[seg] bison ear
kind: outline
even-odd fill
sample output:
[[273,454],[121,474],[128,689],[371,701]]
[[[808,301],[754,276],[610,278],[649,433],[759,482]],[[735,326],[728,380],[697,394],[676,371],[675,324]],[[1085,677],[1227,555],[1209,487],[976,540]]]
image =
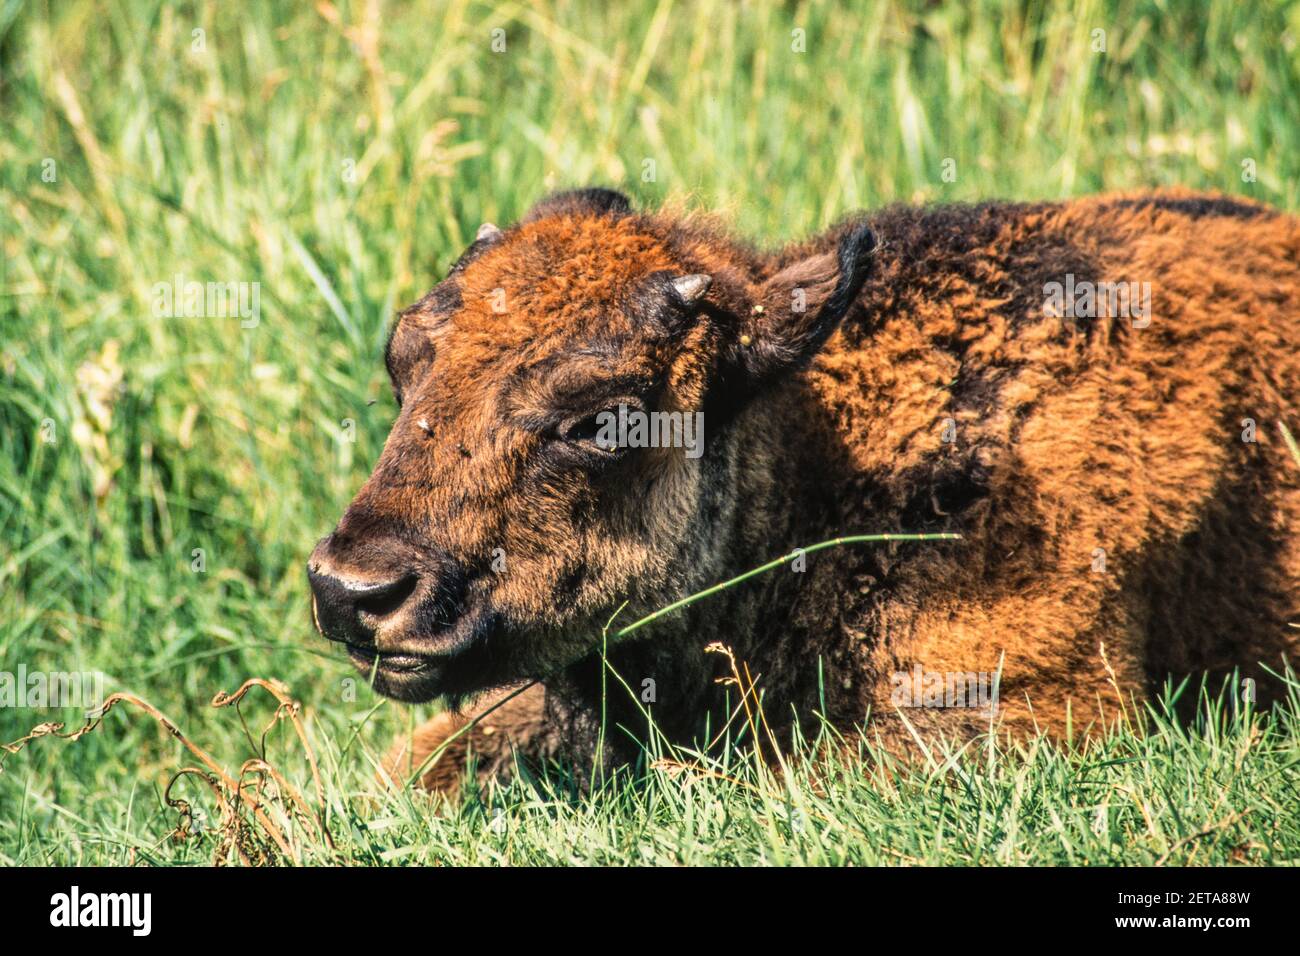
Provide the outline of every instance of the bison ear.
[[848,313],[869,273],[877,240],[866,223],[848,229],[835,250],[816,254],[790,264],[764,282],[750,314],[742,323],[737,349],[739,362],[751,382],[767,380],[788,371],[797,371],[808,364]]
[[607,215],[618,217],[631,213],[630,199],[621,193],[607,188],[589,188],[558,192],[538,202],[521,221],[530,222],[549,217],[566,215],[583,214],[598,216]]

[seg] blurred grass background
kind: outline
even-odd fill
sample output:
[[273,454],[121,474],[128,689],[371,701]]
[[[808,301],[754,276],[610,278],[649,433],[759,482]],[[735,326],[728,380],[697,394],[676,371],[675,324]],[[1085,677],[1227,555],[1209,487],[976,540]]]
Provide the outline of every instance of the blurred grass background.
[[[722,212],[740,232],[766,243],[799,237],[854,209],[891,202],[1057,197],[1170,183],[1218,189],[1296,209],[1300,195],[1300,5],[1124,0],[1065,3],[659,3],[284,3],[0,2],[0,345],[0,669],[103,670],[110,691],[133,690],[156,704],[216,753],[239,750],[243,731],[207,708],[213,694],[255,674],[286,680],[328,737],[362,725],[358,747],[379,748],[413,716],[345,683],[353,671],[310,630],[303,562],[369,471],[394,414],[380,355],[391,316],[438,280],[484,220],[511,222],[550,188],[598,183],[621,187],[647,206],[670,198]],[[111,860],[159,829],[159,789],[179,754],[152,724],[114,717],[111,729],[66,746],[49,741],[7,761],[0,776],[0,861]],[[260,283],[261,322],[242,329],[238,318],[153,318],[150,290],[180,273],[188,280]],[[0,707],[0,742],[20,736],[50,713]]]

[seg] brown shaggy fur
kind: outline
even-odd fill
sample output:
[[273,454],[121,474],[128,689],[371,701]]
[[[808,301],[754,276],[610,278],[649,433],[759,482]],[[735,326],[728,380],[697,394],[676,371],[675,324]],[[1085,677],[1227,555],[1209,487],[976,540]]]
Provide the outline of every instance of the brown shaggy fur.
[[[311,561],[312,574],[350,581],[413,580],[395,604],[318,617],[327,636],[346,640],[379,691],[405,700],[464,700],[535,677],[545,683],[497,711],[469,743],[485,776],[508,772],[514,755],[627,761],[645,724],[633,700],[610,680],[607,752],[595,755],[602,671],[589,651],[612,611],[627,599],[621,623],[799,546],[845,533],[957,530],[963,541],[848,548],[808,555],[806,571],[778,570],[661,620],[610,652],[612,665],[635,690],[654,680],[656,726],[687,743],[725,714],[720,659],[703,648],[721,640],[759,676],[768,717],[781,726],[821,708],[841,728],[870,721],[890,741],[906,739],[892,693],[898,672],[995,672],[1002,660],[999,721],[1014,731],[1077,732],[1114,710],[1117,689],[1143,695],[1173,676],[1242,672],[1270,691],[1260,664],[1277,669],[1300,648],[1300,478],[1279,437],[1278,422],[1300,423],[1300,221],[1247,201],[1182,192],[1039,203],[887,209],[770,255],[731,240],[712,222],[633,212],[617,193],[591,190],[554,196],[505,233],[488,228],[439,286],[400,317],[387,358],[402,409],[373,475]],[[620,402],[705,413],[705,454],[690,460],[681,449],[593,450],[581,423]],[[1115,315],[1067,320],[1045,307],[1047,283],[1150,282],[1150,324]],[[911,725],[964,735],[988,728],[988,716],[966,707],[908,709]],[[465,720],[444,714],[402,747],[417,762]],[[702,301],[675,299],[668,280],[693,273],[712,277]],[[424,783],[452,789],[467,753],[460,745]]]

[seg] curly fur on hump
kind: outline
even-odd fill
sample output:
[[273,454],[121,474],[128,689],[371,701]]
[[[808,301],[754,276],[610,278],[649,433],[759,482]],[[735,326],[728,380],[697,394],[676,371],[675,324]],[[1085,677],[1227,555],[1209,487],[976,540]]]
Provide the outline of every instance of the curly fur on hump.
[[[659,728],[685,742],[724,718],[719,658],[703,648],[721,640],[758,676],[769,718],[779,725],[819,710],[846,729],[870,718],[888,740],[905,741],[896,693],[913,673],[1001,673],[999,721],[1015,731],[1079,732],[1114,710],[1118,693],[1147,694],[1173,675],[1251,676],[1265,701],[1271,688],[1263,667],[1279,668],[1300,644],[1300,472],[1287,456],[1278,425],[1300,426],[1300,221],[1249,201],[1180,191],[1048,203],[886,208],[774,253],[759,252],[706,223],[634,212],[618,194],[594,190],[553,197],[457,267],[454,295],[406,315],[390,352],[390,369],[418,367],[423,349],[439,349],[444,394],[412,372],[397,388],[422,390],[426,411],[460,435],[461,455],[448,451],[445,491],[413,491],[401,481],[406,408],[359,506],[374,510],[405,494],[400,512],[423,527],[458,493],[459,532],[432,521],[438,548],[465,564],[490,541],[472,529],[512,525],[530,570],[517,595],[494,583],[499,620],[526,621],[477,664],[483,679],[512,654],[518,679],[534,676],[569,624],[602,622],[626,595],[633,611],[650,609],[794,548],[845,533],[959,530],[963,541],[835,549],[806,556],[806,571],[779,570],[694,605],[611,652],[611,663],[636,690],[653,679]],[[692,466],[652,454],[625,466],[615,490],[592,479],[553,509],[571,479],[555,471],[545,492],[523,483],[532,451],[493,463],[474,441],[503,445],[501,420],[491,419],[481,388],[519,382],[502,402],[544,419],[576,360],[600,363],[604,354],[659,381],[658,401],[705,412],[711,431],[705,456]],[[588,656],[500,710],[461,743],[480,753],[486,773],[507,770],[513,753],[591,760],[601,704],[600,664]],[[1060,315],[1051,290],[1095,285],[1104,301],[1108,282],[1132,284],[1131,314]],[[966,734],[988,728],[984,711],[939,705],[905,711],[913,727]],[[695,315],[672,314],[654,276],[706,274],[712,282]],[[392,755],[394,762],[418,760],[465,719],[444,714]],[[635,702],[616,691],[605,701],[611,726],[644,727]],[[507,289],[509,315],[484,318],[492,289]],[[807,290],[813,306],[789,314],[789,290]],[[437,337],[410,339],[405,327],[441,325]],[[614,741],[604,759],[627,759],[635,751]],[[470,458],[509,473],[465,473]],[[449,763],[429,785],[451,786]],[[531,518],[509,517],[521,499]]]

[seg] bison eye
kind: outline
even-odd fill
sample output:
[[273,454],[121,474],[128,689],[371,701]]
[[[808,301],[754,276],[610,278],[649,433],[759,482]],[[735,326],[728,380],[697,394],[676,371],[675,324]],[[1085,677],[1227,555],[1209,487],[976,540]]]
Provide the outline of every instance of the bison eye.
[[609,455],[616,454],[621,450],[617,443],[617,431],[618,413],[616,409],[603,411],[565,420],[556,428],[556,438],[568,445]]
[[621,443],[620,420],[626,421],[628,415],[642,412],[641,403],[625,403],[607,408],[566,418],[555,427],[554,437],[570,446],[611,456],[621,454],[627,448]]
[[[567,420],[561,424],[557,430],[558,437],[565,441],[587,443],[595,443],[605,425],[607,418],[612,413],[607,411],[597,412],[582,418]],[[613,412],[614,422],[618,413]]]

